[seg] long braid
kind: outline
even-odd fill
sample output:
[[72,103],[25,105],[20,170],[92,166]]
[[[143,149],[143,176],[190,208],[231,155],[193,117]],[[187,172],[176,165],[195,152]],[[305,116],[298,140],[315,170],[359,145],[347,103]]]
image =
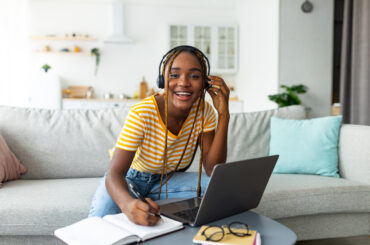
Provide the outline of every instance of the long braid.
[[[168,135],[168,85],[170,73],[171,72],[168,72],[166,82],[167,82],[167,86],[165,86],[164,100],[165,106],[165,128],[166,126],[165,134],[165,138],[164,157],[164,161],[162,167],[162,171],[161,175],[160,186],[158,196],[159,201],[160,199],[161,191],[163,184],[163,176],[166,175],[165,181],[166,189],[166,199],[168,198],[167,179],[168,181],[167,175],[168,169],[167,162],[168,164],[167,153],[168,147],[167,149]],[[181,51],[179,50],[175,52],[171,54],[170,54],[164,63],[162,74],[164,74],[166,64],[169,60],[169,71],[170,71],[171,68],[175,58]]]
[[[202,118],[201,127],[201,133],[200,144],[201,152],[199,165],[198,176],[197,196],[198,197],[200,197],[201,193],[201,178],[202,174],[203,154],[203,145],[204,127],[204,123],[205,103],[205,87],[204,89],[205,83],[203,83],[202,86],[201,98],[200,98]],[[196,52],[196,54],[201,61],[202,68],[204,76],[203,80],[206,81],[207,77],[206,70],[206,64],[205,64],[203,56],[198,52]]]
[[200,197],[201,191],[201,179],[202,173],[203,155],[203,143],[204,131],[203,133],[204,127],[204,114],[205,104],[204,95],[201,102],[202,108],[202,118],[201,133],[200,142],[201,152],[199,165],[198,178],[197,196],[198,197]]
[[[167,186],[168,178],[167,174],[168,170],[167,148],[168,136],[168,85],[170,72],[167,72],[167,86],[165,86],[164,100],[165,104],[165,128],[166,126],[165,137],[164,160],[162,167],[162,171],[158,195],[158,199],[160,199],[161,192],[163,184],[163,179],[164,173],[166,176],[165,182],[166,186],[166,200],[168,197],[168,193]],[[204,118],[205,108],[205,95],[204,90],[205,82],[203,82],[202,87],[201,94],[194,119],[194,122],[188,139],[186,145],[187,145],[195,123],[199,108],[201,106],[202,119],[201,128],[201,136],[200,140],[201,152],[199,167],[198,183],[197,192],[197,197],[199,197],[201,193],[201,177],[202,173],[203,153]],[[162,75],[164,74],[165,68],[167,63],[169,62],[169,71],[171,68],[175,58],[180,53],[185,50],[177,50],[177,51],[170,53],[166,59],[163,63]],[[203,55],[199,52],[190,52],[197,56],[201,64],[204,77],[203,80],[206,81],[207,76],[206,69],[207,69]],[[180,160],[177,164],[174,171],[177,171],[187,147],[186,146]]]

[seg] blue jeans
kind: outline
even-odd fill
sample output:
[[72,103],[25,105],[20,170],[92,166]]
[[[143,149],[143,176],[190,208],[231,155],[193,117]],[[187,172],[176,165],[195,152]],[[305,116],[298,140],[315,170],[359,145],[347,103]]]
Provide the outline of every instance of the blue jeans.
[[[168,198],[189,198],[196,197],[196,193],[198,182],[198,172],[177,172],[168,180],[167,187]],[[130,168],[126,176],[126,181],[132,183],[140,193],[142,196],[151,198],[153,200],[158,200],[158,195],[161,176],[160,174],[152,174],[138,171]],[[122,212],[115,202],[113,200],[107,190],[105,184],[106,174],[101,180],[95,193],[90,208],[89,217],[97,216],[102,217],[109,214],[116,214]],[[202,196],[206,189],[210,178],[204,173],[202,175],[201,184]],[[161,194],[161,199],[166,199],[166,188],[163,183]]]

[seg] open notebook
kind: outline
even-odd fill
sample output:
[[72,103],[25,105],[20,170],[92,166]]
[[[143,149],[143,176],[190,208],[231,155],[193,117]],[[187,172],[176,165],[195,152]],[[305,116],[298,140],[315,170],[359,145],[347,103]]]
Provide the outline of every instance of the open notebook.
[[182,223],[162,216],[162,220],[156,226],[142,226],[132,223],[125,214],[121,213],[120,214],[108,215],[102,218],[96,217],[87,218],[68,226],[55,230],[54,235],[65,243],[70,245],[77,244],[103,245],[120,244],[130,244],[128,243],[143,241],[183,228]]

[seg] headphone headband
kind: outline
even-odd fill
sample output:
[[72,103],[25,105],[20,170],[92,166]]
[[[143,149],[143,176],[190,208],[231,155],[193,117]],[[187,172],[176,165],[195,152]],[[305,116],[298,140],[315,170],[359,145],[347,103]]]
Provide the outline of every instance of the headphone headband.
[[[173,52],[177,52],[178,50],[189,51],[193,53],[199,52],[206,61],[207,65],[207,69],[206,73],[208,78],[210,71],[210,66],[209,61],[205,54],[202,51],[195,47],[187,45],[182,45],[175,47],[168,51],[162,58],[159,65],[159,73],[157,80],[157,84],[158,88],[164,88],[165,86],[164,77],[162,73],[161,75],[161,68],[166,57]],[[205,87],[207,88],[209,86],[207,82],[206,83]]]

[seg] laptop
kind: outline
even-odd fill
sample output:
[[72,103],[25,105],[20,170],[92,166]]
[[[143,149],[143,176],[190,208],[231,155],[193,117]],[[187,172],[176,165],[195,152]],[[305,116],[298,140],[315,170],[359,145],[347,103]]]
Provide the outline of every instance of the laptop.
[[191,226],[198,226],[220,219],[245,211],[252,209],[257,207],[260,201],[276,163],[279,155],[270,156],[245,160],[223,164],[219,164],[215,166],[207,188],[203,197],[198,197],[183,200],[166,204],[160,205],[161,214]]

